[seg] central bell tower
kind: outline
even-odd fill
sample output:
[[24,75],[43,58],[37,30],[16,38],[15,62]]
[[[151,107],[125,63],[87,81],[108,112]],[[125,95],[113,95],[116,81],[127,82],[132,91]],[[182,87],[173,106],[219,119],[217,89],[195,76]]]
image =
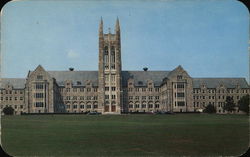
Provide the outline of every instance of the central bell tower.
[[117,17],[114,34],[112,34],[110,28],[107,34],[103,34],[103,20],[101,19],[99,27],[99,67],[98,74],[99,86],[98,93],[99,91],[98,102],[99,104],[103,114],[107,114],[111,113],[120,114],[121,112],[122,104],[122,100],[121,69],[121,50],[120,29],[119,20]]

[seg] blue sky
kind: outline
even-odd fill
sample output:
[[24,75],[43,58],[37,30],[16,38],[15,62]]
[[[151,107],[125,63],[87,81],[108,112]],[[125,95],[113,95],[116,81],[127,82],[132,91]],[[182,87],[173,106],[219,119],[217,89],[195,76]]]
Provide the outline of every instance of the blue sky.
[[130,1],[86,1],[74,0],[68,1],[25,0],[21,1],[14,1],[6,4],[2,10],[1,25],[1,33],[2,77],[26,77],[28,70],[34,70],[39,63],[47,70],[68,70],[69,67],[73,67],[77,70],[98,70],[98,26],[102,15],[104,22],[104,31],[107,32],[109,27],[114,30],[115,22],[118,15],[120,20],[122,47],[122,70],[141,70],[146,66],[151,70],[171,70],[180,65],[193,77],[244,77],[248,79],[249,63],[248,43],[249,39],[249,14],[247,8],[242,4],[235,0],[186,0],[142,1],[138,0]]

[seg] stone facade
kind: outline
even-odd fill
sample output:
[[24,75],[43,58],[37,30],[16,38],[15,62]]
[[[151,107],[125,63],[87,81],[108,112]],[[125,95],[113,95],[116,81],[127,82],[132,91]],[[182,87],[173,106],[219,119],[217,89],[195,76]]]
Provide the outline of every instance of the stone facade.
[[[244,78],[192,78],[180,65],[176,68],[170,71],[150,71],[146,69],[139,71],[122,71],[121,54],[121,35],[119,21],[117,18],[114,34],[109,31],[106,35],[103,31],[103,21],[101,20],[99,28],[99,62],[98,71],[75,71],[71,69],[68,71],[47,71],[40,65],[33,71],[29,71],[27,77],[22,79],[6,78],[1,78],[0,83],[0,108],[2,109],[6,106],[10,106],[14,108],[15,114],[26,113],[56,113],[60,112],[77,113],[82,113],[90,111],[96,111],[105,114],[119,114],[123,112],[155,112],[160,111],[183,112],[193,112],[203,110],[209,103],[216,107],[218,113],[226,113],[222,108],[225,102],[227,96],[233,97],[236,104],[242,96],[249,94],[249,86]],[[236,107],[236,113],[240,113]]]

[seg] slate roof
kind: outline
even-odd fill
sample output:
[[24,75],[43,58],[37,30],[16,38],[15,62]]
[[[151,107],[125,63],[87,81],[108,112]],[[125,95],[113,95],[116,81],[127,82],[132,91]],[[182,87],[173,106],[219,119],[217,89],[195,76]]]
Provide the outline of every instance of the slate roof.
[[215,88],[221,85],[222,84],[227,88],[236,88],[238,84],[240,88],[249,88],[249,86],[245,78],[193,78],[193,88],[200,88],[200,87],[203,83],[208,88]]
[[26,79],[24,78],[1,78],[0,81],[0,88],[5,88],[5,85],[9,84],[14,86],[13,87],[13,88],[18,89],[24,89],[25,87],[25,83]]
[[[98,86],[98,71],[48,71],[49,75],[54,78],[55,78],[59,86],[64,86],[64,82],[67,80],[71,80],[72,81],[74,86],[85,86],[86,81],[90,79],[93,84],[93,86]],[[133,78],[134,80],[134,85],[137,86],[146,86],[147,84],[147,80],[153,80],[155,86],[160,86],[164,78],[169,76],[170,71],[122,71],[122,84],[125,88],[127,86],[127,82],[129,78]],[[238,85],[242,88],[249,88],[249,86],[245,78],[193,78],[193,88],[199,88],[202,86],[201,85],[205,84],[207,88],[215,88],[221,85],[222,84],[227,88],[234,88]],[[0,88],[4,88],[6,84],[10,84],[14,86],[12,88],[21,89],[25,88],[25,83],[26,79],[24,78],[2,78],[0,81]],[[76,83],[81,81],[81,84]]]
[[60,86],[64,86],[64,82],[67,80],[71,80],[73,84],[73,86],[77,86],[78,85],[77,82],[81,82],[81,86],[85,86],[85,84],[87,80],[91,80],[93,86],[98,86],[98,71],[48,71],[49,75],[54,78],[55,78],[58,85]]
[[127,82],[129,78],[133,78],[134,80],[134,85],[137,86],[146,86],[147,84],[147,80],[151,80],[153,81],[155,86],[160,86],[164,78],[167,77],[170,71],[122,71],[122,84],[123,86],[127,86]]

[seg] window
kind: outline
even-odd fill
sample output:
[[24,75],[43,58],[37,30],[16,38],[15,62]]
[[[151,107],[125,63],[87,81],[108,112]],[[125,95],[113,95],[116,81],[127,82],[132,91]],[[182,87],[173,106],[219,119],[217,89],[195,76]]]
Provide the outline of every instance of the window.
[[150,101],[151,100],[153,99],[153,96],[150,96],[148,97]]
[[145,92],[146,90],[146,88],[142,88],[142,91]]
[[20,91],[20,94],[23,94],[23,91]]
[[182,79],[182,75],[177,75],[177,80],[181,80]]
[[97,88],[94,88],[94,92],[97,92]]
[[87,92],[90,92],[91,90],[91,88],[87,88]]
[[135,91],[138,92],[139,92],[139,88],[135,88]]
[[3,97],[1,97],[1,101],[3,101]]
[[12,97],[9,97],[10,102],[12,99]]
[[109,99],[109,95],[105,95],[105,99]]
[[70,109],[70,105],[67,105],[66,108],[69,109]]
[[146,108],[146,104],[142,104],[142,108]]
[[139,108],[139,104],[137,104],[136,103],[135,108]]
[[76,104],[72,106],[74,107],[72,108],[77,109],[77,105]]
[[177,88],[184,88],[184,84],[182,83],[178,83],[177,86]]
[[131,92],[134,90],[132,88],[128,88],[128,91]]
[[155,88],[155,91],[158,92],[159,92],[159,88]]
[[77,88],[73,88],[73,92],[77,92]]
[[114,91],[116,90],[116,87],[111,87],[111,90]]
[[84,109],[84,105],[80,105],[80,108],[83,109]]
[[116,95],[112,95],[111,97],[112,99],[116,99]]
[[176,105],[181,106],[185,106],[185,102],[181,101],[180,101],[176,103],[178,104]]
[[20,108],[23,109],[23,105],[20,105]]
[[132,100],[133,98],[133,96],[129,96],[129,100]]
[[43,107],[44,103],[42,102],[35,102],[35,107]]
[[70,92],[70,88],[66,88],[66,92]]
[[90,109],[91,107],[91,105],[87,105],[87,108]]
[[152,88],[148,88],[148,91],[152,92]]
[[82,86],[80,89],[80,92],[84,92],[84,88]]
[[42,80],[43,78],[43,76],[41,75],[37,75],[37,80]]
[[149,108],[153,108],[153,104],[149,104],[148,106]]
[[155,108],[159,108],[159,104],[155,104]]
[[142,96],[142,100],[146,100],[146,96]]
[[138,100],[139,100],[139,96],[135,96],[135,99]]
[[97,100],[98,98],[98,96],[93,96],[93,100]]
[[73,99],[71,100],[77,100],[77,96],[73,96]]
[[12,94],[12,91],[9,91],[9,94]]
[[87,100],[91,100],[91,96],[87,96]]
[[98,105],[95,105],[92,107],[97,108],[98,108]]
[[80,100],[84,100],[84,96],[80,96]]
[[20,100],[23,100],[23,97],[20,97]]
[[133,105],[131,104],[129,104],[129,108],[133,108]]
[[43,98],[44,97],[44,93],[35,93],[34,96],[36,98]]
[[184,93],[177,93],[177,97],[184,97]]
[[109,87],[105,87],[105,91],[109,91]]

